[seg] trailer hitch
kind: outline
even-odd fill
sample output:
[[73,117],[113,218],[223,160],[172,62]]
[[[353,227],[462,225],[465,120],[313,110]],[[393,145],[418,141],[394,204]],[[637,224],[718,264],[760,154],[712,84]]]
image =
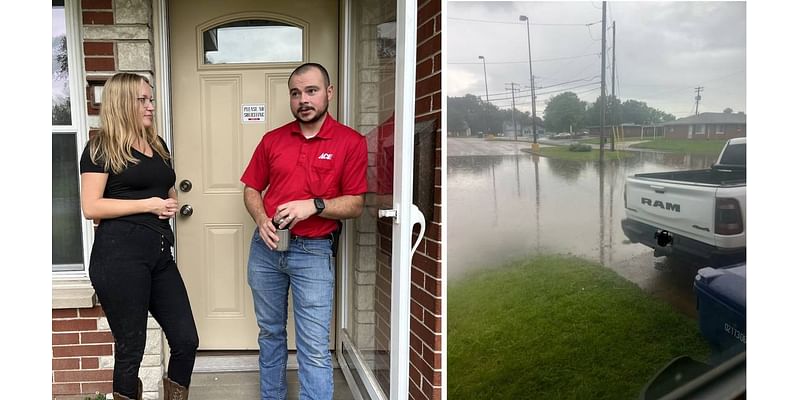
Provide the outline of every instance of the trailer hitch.
[[662,247],[664,247],[672,243],[673,242],[673,238],[672,234],[668,231],[664,230],[658,230],[660,231],[656,231],[654,236],[657,241],[657,244]]

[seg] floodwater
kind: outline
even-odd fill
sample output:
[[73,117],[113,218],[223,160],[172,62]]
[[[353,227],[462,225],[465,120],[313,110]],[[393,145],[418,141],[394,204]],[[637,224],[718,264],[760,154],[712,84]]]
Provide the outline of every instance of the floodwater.
[[[518,150],[530,144],[498,143],[474,139],[449,138],[448,143],[447,177],[448,239],[448,280],[455,281],[476,270],[498,266],[505,262],[543,253],[571,254],[598,262],[637,284],[648,292],[668,300],[687,315],[695,315],[692,282],[696,269],[687,265],[669,265],[653,257],[651,249],[643,245],[630,243],[623,233],[620,222],[625,216],[623,193],[625,177],[636,173],[707,168],[715,161],[715,157],[649,152],[639,152],[630,159],[607,159],[606,163],[569,161],[532,155]],[[478,153],[494,155],[474,155]]]

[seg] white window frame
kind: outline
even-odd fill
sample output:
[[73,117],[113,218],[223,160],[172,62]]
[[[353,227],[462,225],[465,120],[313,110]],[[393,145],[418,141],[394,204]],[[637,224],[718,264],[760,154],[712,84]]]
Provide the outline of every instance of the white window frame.
[[717,124],[715,134],[719,135],[723,135],[725,134],[724,125],[722,124]]
[[[76,0],[65,0],[64,5],[67,45],[68,68],[69,72],[68,82],[70,94],[71,116],[72,125],[52,125],[52,134],[65,133],[76,133],[76,160],[79,161],[84,145],[88,139],[85,86],[85,75],[82,48],[82,40],[80,18],[80,2]],[[92,222],[82,218],[83,269],[79,270],[60,271],[55,265],[51,265],[52,274],[54,279],[63,279],[84,278],[88,276],[88,263],[93,236],[93,229]],[[76,170],[76,175],[80,172]]]

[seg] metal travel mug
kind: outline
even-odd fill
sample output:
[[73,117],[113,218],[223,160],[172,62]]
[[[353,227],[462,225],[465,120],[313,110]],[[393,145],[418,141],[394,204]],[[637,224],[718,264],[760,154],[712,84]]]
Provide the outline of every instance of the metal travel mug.
[[277,246],[275,250],[282,252],[288,250],[290,242],[290,233],[289,229],[285,228],[279,228],[280,224],[273,220],[272,222],[276,229],[277,229],[276,233],[279,239],[279,240],[276,244]]

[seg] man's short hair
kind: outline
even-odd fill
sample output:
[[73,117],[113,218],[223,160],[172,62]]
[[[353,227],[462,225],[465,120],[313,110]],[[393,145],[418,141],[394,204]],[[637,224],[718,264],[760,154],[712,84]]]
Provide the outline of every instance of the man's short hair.
[[326,89],[330,84],[330,78],[328,72],[325,67],[320,64],[316,63],[304,63],[296,68],[290,75],[288,82],[289,86],[291,81],[292,77],[298,74],[304,73],[313,68],[317,69],[322,73]]

